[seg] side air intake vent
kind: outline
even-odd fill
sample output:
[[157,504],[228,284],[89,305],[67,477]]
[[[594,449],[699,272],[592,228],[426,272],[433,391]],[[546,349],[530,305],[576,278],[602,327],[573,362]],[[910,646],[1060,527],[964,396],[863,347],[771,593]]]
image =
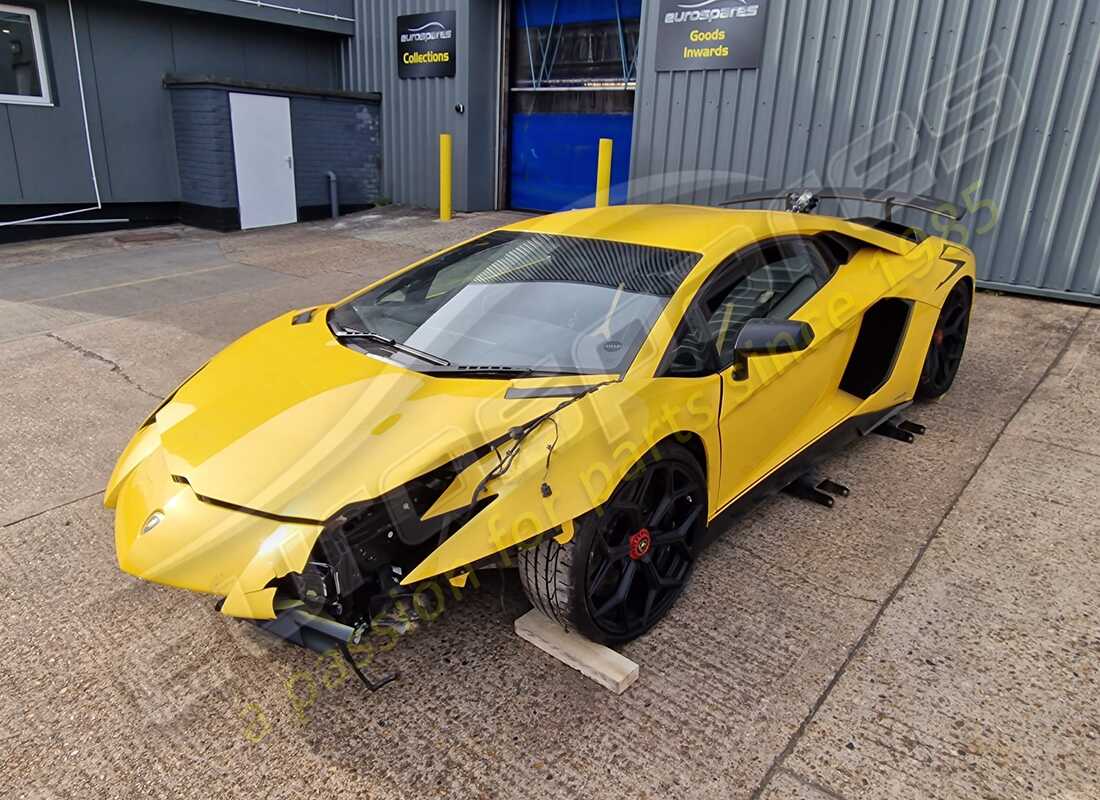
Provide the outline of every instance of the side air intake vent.
[[865,311],[853,351],[840,384],[842,390],[862,399],[868,398],[884,385],[892,373],[908,324],[912,305],[911,301],[899,298],[883,298]]

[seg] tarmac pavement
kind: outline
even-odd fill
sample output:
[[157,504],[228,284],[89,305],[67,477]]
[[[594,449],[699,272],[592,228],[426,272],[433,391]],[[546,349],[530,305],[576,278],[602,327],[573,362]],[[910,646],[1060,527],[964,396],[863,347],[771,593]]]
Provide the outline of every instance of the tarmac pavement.
[[159,399],[226,343],[278,313],[346,295],[395,268],[520,215],[463,215],[444,225],[425,213],[393,207],[328,222],[222,235],[173,226],[159,241],[127,242],[108,234],[0,246],[0,661],[0,797],[235,797],[768,798],[1091,798],[1100,796],[1100,428],[1100,309],[979,293],[962,370],[952,393],[907,415],[929,429],[913,446],[871,436],[832,460],[824,471],[853,490],[830,511],[782,495],[763,504],[710,547],[670,617],[623,652],[642,666],[639,681],[618,698],[514,636],[511,622],[528,608],[514,574],[485,575],[480,588],[449,597],[443,617],[378,655],[371,671],[399,668],[400,680],[371,695],[341,664],[270,639],[215,612],[209,598],[138,581],[117,570],[110,512],[102,508],[102,490],[119,451]]

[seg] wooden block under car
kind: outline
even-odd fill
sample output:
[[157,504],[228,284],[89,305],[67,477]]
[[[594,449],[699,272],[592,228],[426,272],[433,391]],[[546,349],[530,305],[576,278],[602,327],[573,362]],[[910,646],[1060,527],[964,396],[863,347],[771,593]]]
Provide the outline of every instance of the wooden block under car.
[[515,632],[523,639],[608,689],[617,694],[621,694],[638,679],[639,668],[637,664],[619,653],[605,646],[597,644],[573,632],[568,632],[536,609],[532,609],[515,621]]

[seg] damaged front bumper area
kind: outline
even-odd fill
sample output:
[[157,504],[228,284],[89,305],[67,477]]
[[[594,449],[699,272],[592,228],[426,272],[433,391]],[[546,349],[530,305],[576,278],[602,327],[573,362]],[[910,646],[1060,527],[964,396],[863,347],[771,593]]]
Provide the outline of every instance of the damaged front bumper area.
[[371,636],[386,637],[389,649],[401,635],[415,628],[424,619],[433,619],[442,611],[440,594],[401,585],[402,578],[491,500],[490,496],[468,508],[423,520],[424,515],[455,477],[450,464],[374,500],[352,504],[330,519],[317,537],[305,564],[299,569],[273,578],[264,589],[273,592],[274,619],[252,621],[268,633],[325,655],[338,650],[366,687],[373,691],[396,679],[396,672],[373,678],[364,673],[352,653]]
[[415,586],[402,586],[402,581],[438,547],[495,498],[489,495],[470,506],[424,519],[426,513],[455,478],[457,467],[450,463],[376,499],[347,506],[325,523],[303,567],[272,580],[268,586],[276,590],[276,606],[283,602],[301,603],[304,610],[358,630],[368,631],[383,628],[401,633],[435,611],[426,607],[428,592],[418,597]]
[[258,627],[270,634],[323,655],[339,651],[367,688],[374,691],[397,679],[397,672],[386,673],[375,680],[364,673],[352,653],[352,648],[357,648],[370,632],[360,627],[352,627],[323,616],[313,614],[300,607],[288,607],[278,611],[274,620],[252,620]]
[[325,651],[353,643],[371,630],[403,633],[433,611],[424,607],[434,595],[415,597],[415,587],[401,587],[402,579],[493,498],[487,496],[471,507],[422,519],[468,461],[450,463],[376,499],[347,506],[325,523],[284,517],[229,504],[199,495],[184,476],[173,475],[159,443],[150,442],[108,498],[116,510],[116,547],[120,568],[138,578],[223,597],[218,606],[225,615],[262,622],[261,627],[294,643]]

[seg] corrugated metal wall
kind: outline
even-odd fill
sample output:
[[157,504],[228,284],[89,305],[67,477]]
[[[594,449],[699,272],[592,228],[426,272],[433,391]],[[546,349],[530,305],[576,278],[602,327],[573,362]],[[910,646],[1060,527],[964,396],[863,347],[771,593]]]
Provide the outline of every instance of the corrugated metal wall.
[[[1100,303],[1100,117],[1096,75],[1100,69],[1100,0],[931,0],[896,2],[865,0],[769,0],[765,59],[760,70],[658,73],[653,70],[658,2],[646,0],[634,121],[630,200],[714,204],[729,196],[764,188],[810,185],[887,187],[940,196],[971,208],[963,227],[947,229],[915,216],[911,221],[965,242],[977,252],[980,280],[987,286]],[[871,207],[838,209],[847,216],[872,211]]]
[[[386,195],[395,202],[426,208],[438,207],[439,133],[453,134],[454,200],[456,210],[492,208],[494,184],[481,173],[495,163],[497,80],[497,14],[495,0],[457,0],[444,6],[456,9],[456,77],[400,80],[397,76],[396,16],[439,10],[443,7],[437,0],[356,0],[356,33],[342,48],[342,71],[345,89],[353,91],[376,91],[382,93],[383,147],[383,182]],[[477,180],[469,180],[469,170],[477,170]],[[461,102],[466,110],[460,115],[454,107]]]
[[[416,206],[433,207],[438,206],[438,133],[449,132],[454,136],[454,148],[457,152],[465,147],[465,126],[462,119],[456,120],[453,108],[464,88],[462,70],[452,79],[398,80],[396,70],[396,45],[395,20],[398,15],[438,10],[437,0],[369,0],[356,4],[356,33],[343,50],[345,89],[356,91],[377,91],[382,93],[383,183],[385,194],[395,202]],[[469,23],[460,11],[457,23],[460,27]],[[456,172],[455,181],[461,186],[465,177]]]

